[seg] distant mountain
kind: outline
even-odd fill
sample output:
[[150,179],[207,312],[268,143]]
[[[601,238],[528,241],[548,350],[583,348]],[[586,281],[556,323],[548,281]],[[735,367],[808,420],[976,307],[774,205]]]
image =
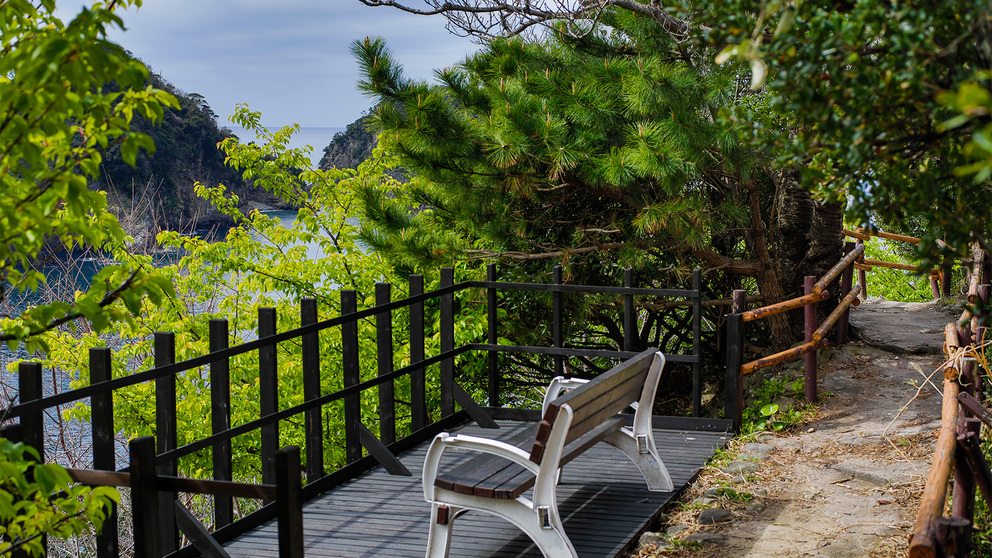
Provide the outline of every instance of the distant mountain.
[[201,94],[183,92],[153,71],[148,80],[152,86],[172,93],[179,101],[180,109],[166,109],[161,122],[155,126],[139,115],[135,115],[130,129],[150,135],[157,146],[153,156],[141,150],[134,168],[124,162],[116,145],[103,153],[102,178],[90,186],[107,191],[110,203],[127,212],[140,214],[130,217],[150,228],[188,229],[229,223],[229,219],[215,211],[209,203],[195,196],[193,185],[197,182],[212,186],[222,183],[246,205],[278,206],[279,202],[264,190],[257,190],[243,180],[239,172],[225,165],[224,155],[217,146],[224,138],[235,135],[229,129],[217,127],[217,117]]
[[372,151],[377,144],[377,138],[368,128],[370,110],[357,120],[348,125],[344,131],[336,133],[328,146],[324,148],[322,157],[318,166],[322,170],[327,170],[333,167],[338,168],[354,168],[371,156]]

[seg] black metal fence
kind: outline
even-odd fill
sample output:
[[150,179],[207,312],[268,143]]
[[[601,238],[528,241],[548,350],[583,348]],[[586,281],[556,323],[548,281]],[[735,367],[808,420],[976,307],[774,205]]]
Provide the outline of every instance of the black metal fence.
[[[496,426],[488,411],[501,407],[502,354],[550,355],[560,375],[568,357],[625,359],[637,354],[638,310],[634,297],[676,298],[691,303],[692,352],[666,355],[669,362],[685,363],[693,367],[692,414],[701,414],[701,273],[693,272],[691,289],[637,289],[628,270],[622,287],[564,285],[558,268],[551,284],[499,282],[494,264],[490,265],[486,280],[455,283],[453,269],[441,269],[439,289],[425,293],[423,276],[411,275],[407,299],[391,301],[389,284],[376,285],[374,307],[359,310],[356,291],[341,290],[341,316],[319,322],[315,299],[301,301],[301,327],[279,333],[274,308],[258,308],[258,339],[230,347],[227,320],[211,320],[209,327],[209,354],[176,363],[174,333],[155,333],[153,369],[118,378],[111,378],[111,349],[90,348],[90,386],[42,398],[40,363],[20,364],[20,402],[7,413],[20,424],[6,433],[36,448],[44,460],[45,436],[43,411],[90,398],[93,446],[93,470],[70,470],[79,482],[131,487],[136,556],[168,556],[219,555],[219,544],[278,516],[283,555],[294,556],[302,554],[301,503],[380,464],[393,474],[410,474],[395,456],[470,418],[484,425]],[[621,296],[623,344],[615,350],[575,348],[568,344],[562,298],[566,294]],[[498,315],[501,291],[543,291],[551,294],[552,346],[500,345]],[[155,383],[154,447],[149,437],[131,440],[131,466],[117,470],[113,396],[119,390],[145,382]],[[211,435],[177,447],[177,379],[181,372],[208,366]],[[231,358],[248,353],[258,354],[259,417],[242,424],[231,425]],[[456,345],[455,293],[478,288],[485,292],[487,324],[486,338]],[[301,346],[303,403],[280,409],[278,344],[298,340]],[[261,484],[233,482],[232,439],[258,431],[260,436]],[[345,465],[331,472],[325,471],[324,446],[330,435],[321,426],[322,408],[332,404],[343,405]],[[466,354],[486,354],[488,408],[481,406],[457,380],[456,357]],[[303,415],[305,485],[300,485],[299,449],[278,449],[280,421]],[[213,495],[214,531],[210,534],[176,499],[178,491]],[[376,376],[361,380],[359,321],[373,319],[376,331]],[[213,479],[202,480],[178,478],[180,458],[210,448]],[[340,370],[322,370],[318,333],[339,327],[342,342]],[[407,311],[409,356],[404,366],[394,367],[393,314]],[[394,388],[397,381],[410,382],[409,424],[399,436]],[[97,554],[102,558],[119,556],[117,524],[113,518],[98,537]],[[362,422],[361,393],[378,390],[377,435]],[[234,518],[234,497],[252,497],[263,501],[261,508],[238,519]],[[429,409],[427,369],[438,367],[439,409]],[[425,326],[429,317],[439,338],[437,355],[426,355]],[[321,393],[321,374],[341,374],[343,389]],[[194,544],[179,548],[181,530]]]

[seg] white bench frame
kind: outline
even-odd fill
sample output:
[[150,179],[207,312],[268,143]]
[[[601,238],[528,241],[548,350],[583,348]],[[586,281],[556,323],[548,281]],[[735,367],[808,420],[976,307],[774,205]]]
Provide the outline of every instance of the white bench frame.
[[[506,519],[527,534],[547,558],[577,558],[576,552],[564,530],[556,503],[556,488],[560,475],[560,461],[573,412],[567,403],[562,405],[553,424],[540,465],[531,461],[529,453],[508,443],[478,436],[454,435],[444,432],[437,435],[428,450],[423,471],[423,487],[425,500],[431,504],[431,520],[426,558],[443,558],[448,556],[454,519],[469,510],[484,511]],[[435,486],[441,459],[445,452],[453,449],[471,451],[500,457],[526,468],[535,475],[532,500],[522,496],[515,499],[499,499],[458,493]],[[635,410],[633,427],[623,427],[611,433],[603,440],[619,449],[637,465],[651,491],[672,491],[674,487],[670,475],[657,450],[652,429],[652,408],[665,360],[664,354],[659,351],[654,354],[639,400],[630,404]],[[549,405],[565,391],[579,387],[589,380],[557,378],[552,379],[542,406],[542,417]]]

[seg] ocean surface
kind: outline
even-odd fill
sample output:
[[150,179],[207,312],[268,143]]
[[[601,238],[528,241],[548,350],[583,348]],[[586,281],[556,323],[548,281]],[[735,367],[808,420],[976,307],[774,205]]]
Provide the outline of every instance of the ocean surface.
[[[324,148],[328,146],[336,133],[345,131],[345,127],[302,127],[292,138],[289,144],[291,148],[300,148],[306,146],[311,146],[310,158],[315,168],[322,157]],[[257,141],[256,135],[243,128],[227,124],[226,126],[238,136],[242,143]],[[277,131],[280,127],[265,126],[269,131]]]

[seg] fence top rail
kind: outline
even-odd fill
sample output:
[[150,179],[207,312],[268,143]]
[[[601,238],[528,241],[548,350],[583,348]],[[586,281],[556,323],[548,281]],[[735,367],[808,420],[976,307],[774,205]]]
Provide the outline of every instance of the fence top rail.
[[699,290],[655,289],[577,285],[563,285],[532,283],[516,283],[493,281],[468,281],[447,286],[422,294],[346,314],[209,353],[187,360],[64,392],[44,398],[18,404],[6,410],[11,417],[72,403],[99,394],[110,392],[137,384],[173,375],[262,348],[334,327],[404,308],[470,288],[490,288],[500,290],[521,290],[636,295],[691,298],[700,296]]
[[492,288],[504,290],[546,291],[550,292],[573,293],[602,294],[670,297],[695,298],[700,296],[700,291],[692,289],[669,289],[601,286],[543,283],[517,283],[482,281],[470,281],[463,284],[471,287]]

